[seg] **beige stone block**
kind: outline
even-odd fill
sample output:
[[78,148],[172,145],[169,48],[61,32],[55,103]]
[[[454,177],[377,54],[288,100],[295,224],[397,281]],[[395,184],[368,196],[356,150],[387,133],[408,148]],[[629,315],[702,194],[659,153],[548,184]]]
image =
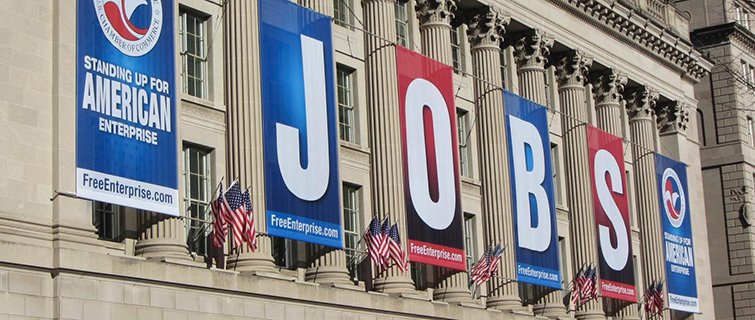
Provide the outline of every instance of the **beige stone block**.
[[176,292],[176,304],[175,308],[179,310],[192,311],[199,311],[199,295],[191,293],[183,292]]
[[22,316],[14,316],[12,315],[7,317],[8,320],[37,320],[41,318],[32,317]]
[[303,307],[299,306],[287,305],[285,308],[285,318],[288,320],[294,320],[305,319],[305,310]]
[[4,270],[0,270],[0,292],[4,292],[8,291],[8,274],[9,272]]
[[10,272],[8,275],[8,291],[12,293],[17,293],[31,295],[41,295],[41,285],[42,277],[39,275],[26,273],[16,272]]
[[137,307],[129,305],[113,304],[111,307],[111,320],[132,320],[137,313]]
[[101,282],[98,287],[98,299],[101,301],[120,303],[124,303],[124,285],[116,283],[110,282]]
[[281,320],[285,319],[285,306],[281,304],[273,303],[267,303],[269,304],[265,304],[265,319],[274,320]]
[[242,300],[232,297],[226,297],[224,300],[223,310],[223,314],[235,316],[244,316],[244,305]]
[[124,291],[124,303],[136,305],[149,306],[150,302],[150,291],[148,287],[140,286],[125,286]]
[[211,295],[207,295],[199,299],[199,311],[201,312],[217,314],[222,314],[223,310],[222,309],[223,303],[221,298],[216,296]]
[[97,282],[93,280],[85,279],[81,278],[77,278],[72,280],[69,284],[73,287],[73,297],[80,299],[95,300],[97,297]]
[[188,320],[188,315],[186,312],[180,311],[164,310],[163,313],[163,320]]
[[111,317],[110,312],[110,304],[102,302],[94,301],[83,301],[83,320],[93,320],[108,319]]
[[307,308],[305,311],[305,320],[325,320],[324,313],[324,311],[320,309],[312,308]]
[[[207,314],[195,312],[190,312],[188,315],[188,319],[186,320],[205,320],[210,318],[212,316],[209,314]],[[249,318],[242,318],[245,319],[251,319]]]
[[137,309],[137,318],[140,320],[163,320],[163,317],[162,310],[155,308],[149,308],[143,307],[145,308],[141,308]]
[[244,301],[244,316],[254,318],[261,318],[259,319],[265,318],[265,305],[261,302],[252,300]]
[[54,315],[53,302],[53,298],[43,297],[25,297],[24,303],[25,309],[25,315],[30,316],[42,318],[52,318]]
[[175,296],[174,292],[166,289],[150,288],[150,296],[149,300],[150,302],[150,306],[156,307],[167,308],[171,309],[175,308]]
[[323,314],[324,319],[331,320],[341,320],[342,318],[342,312],[341,312],[334,310],[325,310],[324,309]]
[[61,298],[60,305],[60,315],[62,318],[73,319],[83,319],[83,301],[76,299],[65,298]]
[[24,296],[7,292],[0,294],[0,309],[4,314],[15,315],[24,315],[25,312],[24,307]]

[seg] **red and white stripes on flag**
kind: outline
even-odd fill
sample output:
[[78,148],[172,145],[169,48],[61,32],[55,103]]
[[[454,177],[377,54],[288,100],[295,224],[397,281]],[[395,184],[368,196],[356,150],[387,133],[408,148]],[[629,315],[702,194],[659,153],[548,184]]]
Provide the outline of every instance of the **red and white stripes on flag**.
[[374,216],[369,225],[368,229],[365,233],[364,237],[366,245],[367,245],[368,253],[374,265],[378,266],[383,264],[383,258],[380,254],[380,248],[382,241],[382,236],[379,219]]
[[401,241],[397,224],[390,225],[387,217],[381,226],[378,217],[373,217],[364,236],[370,258],[375,265],[388,269],[392,260],[403,273],[408,269],[408,263],[406,254],[401,246]]
[[256,232],[254,224],[254,219],[251,200],[248,188],[242,195],[243,200],[244,204],[245,214],[245,223],[243,233],[243,239],[249,246],[252,252],[257,249],[257,241]]
[[643,298],[643,302],[645,311],[649,317],[656,315],[661,315],[664,307],[663,285],[663,281],[653,281],[650,285],[645,291]]
[[224,188],[222,182],[218,185],[218,197],[211,202],[211,206],[212,214],[214,218],[213,223],[213,234],[212,243],[215,248],[222,248],[222,247],[226,240],[228,231],[228,224],[227,219],[230,213],[226,210],[227,206],[227,203],[224,196]]
[[243,244],[244,240],[243,234],[246,222],[246,211],[244,207],[241,189],[238,183],[234,182],[228,189],[225,194],[226,201],[228,205],[228,210],[230,213],[230,217],[229,222],[231,226],[232,236],[232,241],[231,248],[235,248],[239,247]]
[[500,259],[504,249],[500,244],[499,244],[494,247],[492,245],[488,247],[481,258],[474,265],[470,273],[470,280],[469,287],[473,284],[479,286],[492,278],[497,271]]
[[598,284],[597,277],[597,268],[592,265],[583,265],[575,276],[571,283],[570,298],[575,310],[584,304],[599,297],[597,288]]
[[395,224],[390,228],[387,241],[389,242],[388,244],[390,256],[391,258],[402,272],[404,272],[408,269],[408,265],[405,252],[404,252],[402,247],[397,224]]

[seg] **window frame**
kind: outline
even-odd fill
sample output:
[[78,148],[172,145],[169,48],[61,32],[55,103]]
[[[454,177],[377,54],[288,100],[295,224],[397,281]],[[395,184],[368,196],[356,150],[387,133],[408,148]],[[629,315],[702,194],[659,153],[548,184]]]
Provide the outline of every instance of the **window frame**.
[[470,135],[469,112],[460,108],[456,108],[457,118],[458,149],[459,155],[459,167],[461,176],[472,178],[471,153],[471,149],[467,139]]
[[342,27],[351,29],[353,27],[351,11],[352,1],[350,0],[334,0],[334,5],[333,20],[335,24]]
[[[347,183],[343,183],[342,188],[342,216],[344,229],[344,246],[347,262],[347,266],[352,278],[358,277],[358,259],[361,255],[359,251],[359,243],[363,230],[362,215],[362,187],[358,185]],[[351,239],[353,246],[349,245]],[[348,223],[350,218],[351,224]]]
[[[357,144],[359,143],[357,125],[357,109],[355,89],[356,85],[355,77],[356,71],[352,68],[339,64],[336,69],[336,94],[339,116],[339,140]],[[348,101],[344,102],[341,97],[341,89],[345,90],[344,95]],[[341,78],[342,73],[344,76],[343,84]],[[344,118],[348,122],[343,122]]]
[[[398,1],[394,3],[394,7],[396,34],[396,43],[404,47],[409,48],[411,44],[411,38],[409,24],[409,8],[406,2]],[[401,14],[401,17],[398,15]]]
[[[186,239],[189,252],[194,252],[199,256],[209,255],[212,249],[210,245],[209,246],[211,217],[210,205],[213,189],[212,183],[213,179],[212,160],[212,149],[190,143],[184,143],[182,151],[184,162],[183,172],[184,184],[184,202],[186,207],[184,218],[186,222],[185,225]],[[205,172],[192,172],[191,163],[193,154],[197,155],[197,162],[198,170],[203,168]],[[197,185],[199,189],[196,199],[192,194],[193,175],[198,178]],[[192,235],[196,235],[196,239],[192,239]],[[196,204],[197,210],[192,210]],[[199,186],[203,184],[203,188]]]
[[461,36],[462,32],[462,26],[450,29],[451,37],[452,67],[455,73],[460,74],[465,74],[466,72],[464,45],[464,43]]
[[[208,41],[208,33],[207,28],[209,17],[196,11],[187,9],[182,7],[179,14],[179,26],[181,69],[181,81],[183,93],[190,96],[202,99],[209,99],[209,84],[208,49],[207,45]],[[195,46],[200,48],[195,52],[189,52],[189,35],[195,36]],[[187,30],[189,17],[193,19],[195,27],[201,29],[195,33],[191,33]],[[193,75],[189,75],[189,66],[192,61],[194,67],[199,76]],[[194,82],[194,93],[189,91],[190,80]],[[198,83],[201,87],[198,92],[196,88]],[[199,67],[197,71],[197,64]]]
[[[119,242],[122,240],[123,236],[121,228],[121,217],[122,207],[116,204],[98,201],[92,201],[92,222],[96,229],[98,238],[100,240],[115,242]],[[110,215],[109,220],[104,216]],[[106,232],[109,228],[110,232]]]

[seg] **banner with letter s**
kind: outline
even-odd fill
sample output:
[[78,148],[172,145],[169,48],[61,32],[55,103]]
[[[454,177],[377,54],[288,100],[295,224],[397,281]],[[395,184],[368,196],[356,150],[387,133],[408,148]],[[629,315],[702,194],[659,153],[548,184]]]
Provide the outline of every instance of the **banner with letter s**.
[[129,1],[103,0],[77,0],[76,84],[76,193],[79,197],[177,216],[179,212],[176,119],[176,91],[174,17],[174,0]]
[[268,234],[338,248],[343,247],[339,186],[337,129],[334,93],[334,64],[330,16],[326,16],[284,0],[263,0],[259,2],[261,75],[266,197],[266,221]]
[[600,284],[601,292],[604,297],[633,302],[637,302],[632,255],[632,248],[628,201],[628,195],[623,154],[623,139],[589,125],[587,126],[592,192],[595,218],[597,229],[599,256]]
[[559,269],[559,252],[550,145],[546,108],[507,91],[504,91],[504,101],[507,127],[509,159],[514,215],[514,230],[517,276],[519,281],[552,288],[561,288],[561,277]]
[[656,170],[661,210],[661,215],[665,264],[668,288],[668,302],[671,309],[694,313],[699,312],[699,306],[697,292],[691,221],[691,212],[687,180],[686,165],[664,156],[656,154]]
[[450,67],[399,46],[396,49],[404,170],[405,194],[407,215],[409,260],[452,269],[466,270],[463,240],[463,215],[461,209],[461,192],[456,117],[453,89],[452,71]]

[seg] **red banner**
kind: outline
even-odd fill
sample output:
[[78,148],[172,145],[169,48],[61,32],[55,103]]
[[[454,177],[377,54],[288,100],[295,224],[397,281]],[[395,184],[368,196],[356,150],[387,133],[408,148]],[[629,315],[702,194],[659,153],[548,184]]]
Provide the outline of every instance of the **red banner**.
[[623,142],[622,138],[614,136],[591,126],[587,126],[590,166],[592,178],[592,192],[598,241],[599,257],[600,284],[602,296],[632,302],[637,302],[634,280],[634,269],[632,255],[632,247],[628,203],[628,193],[623,155]]
[[405,192],[407,220],[409,260],[465,271],[463,239],[463,215],[461,209],[458,144],[452,72],[450,67],[401,47],[397,47],[397,62]]

